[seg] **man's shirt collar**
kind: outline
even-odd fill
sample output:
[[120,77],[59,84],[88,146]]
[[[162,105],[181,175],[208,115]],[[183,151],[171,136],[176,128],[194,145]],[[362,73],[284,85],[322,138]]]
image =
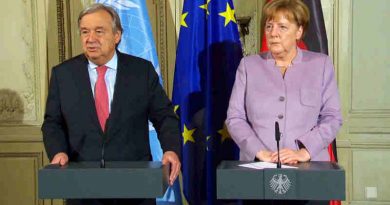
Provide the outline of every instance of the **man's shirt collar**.
[[[113,57],[112,57],[110,61],[108,61],[105,65],[110,69],[117,70],[118,60],[117,52],[115,52]],[[88,67],[89,65],[89,70],[92,70],[97,68],[98,66],[88,59],[89,64]]]

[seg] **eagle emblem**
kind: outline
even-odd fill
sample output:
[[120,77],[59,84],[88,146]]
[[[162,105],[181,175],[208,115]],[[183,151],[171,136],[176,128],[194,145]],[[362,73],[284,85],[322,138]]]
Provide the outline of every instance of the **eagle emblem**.
[[286,193],[289,189],[291,185],[291,182],[286,175],[280,174],[276,174],[271,178],[270,182],[270,186],[273,191],[277,194],[279,194],[281,195]]

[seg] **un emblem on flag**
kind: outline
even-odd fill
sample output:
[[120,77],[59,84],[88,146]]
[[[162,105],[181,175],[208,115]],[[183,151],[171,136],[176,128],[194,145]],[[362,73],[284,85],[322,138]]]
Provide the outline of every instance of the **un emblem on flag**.
[[276,194],[283,195],[287,193],[291,185],[291,182],[287,176],[288,175],[282,174],[274,174],[269,183],[271,188]]

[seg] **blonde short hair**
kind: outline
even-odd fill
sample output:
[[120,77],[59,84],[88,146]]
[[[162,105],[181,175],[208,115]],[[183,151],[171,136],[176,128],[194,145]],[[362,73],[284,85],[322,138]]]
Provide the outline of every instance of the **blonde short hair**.
[[262,19],[261,25],[263,30],[265,27],[266,22],[273,19],[277,17],[278,14],[281,13],[290,21],[296,23],[297,27],[302,26],[303,30],[303,34],[304,34],[308,26],[310,18],[310,13],[308,8],[305,3],[300,0],[272,0],[265,4],[263,8]]

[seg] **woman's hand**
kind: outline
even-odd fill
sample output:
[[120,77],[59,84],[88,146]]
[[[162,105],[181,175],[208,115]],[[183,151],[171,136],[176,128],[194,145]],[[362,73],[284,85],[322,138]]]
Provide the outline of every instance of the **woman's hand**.
[[[296,164],[299,162],[306,162],[310,160],[311,158],[309,152],[304,148],[301,149],[296,151],[297,150],[288,149],[284,149],[280,150],[280,160],[282,164]],[[277,152],[273,152],[275,153],[272,153],[271,160],[273,162],[277,162],[278,156]]]
[[273,162],[272,159],[272,154],[274,153],[267,151],[259,151],[258,153],[257,151],[256,158],[259,159],[260,161],[269,162]]

